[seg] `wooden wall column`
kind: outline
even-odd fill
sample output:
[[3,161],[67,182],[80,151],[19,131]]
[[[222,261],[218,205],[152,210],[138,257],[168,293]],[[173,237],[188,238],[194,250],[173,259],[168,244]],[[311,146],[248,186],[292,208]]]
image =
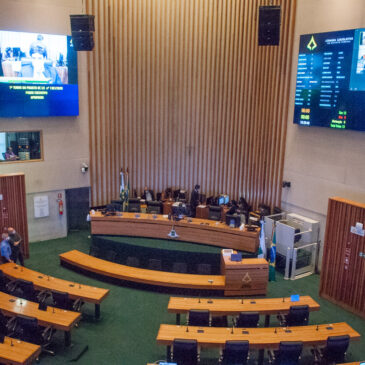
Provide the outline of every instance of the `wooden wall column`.
[[[91,202],[93,206],[102,205],[119,196],[119,172],[121,167],[129,167],[131,188],[140,191],[146,186],[157,192],[169,187],[191,190],[198,182],[206,196],[227,193],[233,200],[243,195],[254,208],[261,202],[274,206],[281,204],[282,178],[284,159],[296,6],[295,0],[86,0],[86,12],[95,15],[95,50],[88,54],[89,76],[89,91]],[[281,5],[281,46],[258,46],[258,14],[260,5]]]
[[25,257],[29,258],[29,245],[28,232],[27,215],[26,204],[25,181],[25,177],[23,173],[16,173],[14,174],[8,174],[0,175],[0,195],[2,195],[2,200],[0,200],[0,225],[1,233],[3,233],[4,229],[8,227],[13,227],[21,236],[23,240],[23,249]]

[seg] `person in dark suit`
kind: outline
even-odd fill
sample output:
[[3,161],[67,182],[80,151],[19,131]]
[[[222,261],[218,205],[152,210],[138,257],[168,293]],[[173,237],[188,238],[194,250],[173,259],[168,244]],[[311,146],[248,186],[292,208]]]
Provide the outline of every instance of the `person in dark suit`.
[[191,194],[190,204],[191,210],[191,216],[194,217],[196,216],[196,208],[200,203],[200,185],[196,184]]
[[45,80],[53,84],[61,84],[61,80],[58,74],[56,69],[53,65],[51,60],[47,60],[47,54],[46,50],[38,47],[32,48],[31,46],[30,53],[31,59],[23,59],[21,62],[21,70],[18,76],[21,77],[30,77],[34,78],[38,80]]
[[144,191],[142,195],[142,199],[144,199],[146,201],[154,201],[154,194],[153,190],[148,189],[147,186],[145,186]]
[[9,242],[11,247],[12,254],[11,255],[12,260],[16,263],[19,258],[20,265],[24,267],[23,249],[22,244],[22,240],[21,236],[17,233],[13,227],[8,227]]

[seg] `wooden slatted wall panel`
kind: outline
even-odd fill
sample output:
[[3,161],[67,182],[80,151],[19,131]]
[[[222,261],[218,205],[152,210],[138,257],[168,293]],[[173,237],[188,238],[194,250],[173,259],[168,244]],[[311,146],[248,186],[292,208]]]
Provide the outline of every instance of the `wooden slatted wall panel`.
[[365,227],[365,204],[361,204],[339,198],[331,198],[329,200],[323,256],[320,287],[320,295],[360,315],[365,318],[365,256],[365,238],[350,232],[350,228],[360,221]]
[[[117,197],[119,189],[118,180],[120,167],[129,168],[131,187],[140,191],[146,185],[158,192],[169,187],[179,187],[191,190],[195,183],[200,183],[202,192],[209,194],[228,193],[233,199],[243,195],[255,207],[259,201],[279,206],[281,199],[281,185],[283,168],[296,0],[86,0],[87,12],[96,15],[95,50],[88,55],[89,69],[90,131],[92,205],[102,205]],[[281,42],[279,47],[270,46],[258,47],[258,6],[270,4],[282,6]]]
[[7,227],[14,227],[16,231],[20,234],[23,240],[23,248],[25,257],[29,258],[29,245],[28,232],[27,215],[26,204],[25,181],[25,176],[21,173],[17,173],[15,174],[8,174],[0,175],[0,193],[2,196],[2,200],[0,200],[0,227],[2,234]]

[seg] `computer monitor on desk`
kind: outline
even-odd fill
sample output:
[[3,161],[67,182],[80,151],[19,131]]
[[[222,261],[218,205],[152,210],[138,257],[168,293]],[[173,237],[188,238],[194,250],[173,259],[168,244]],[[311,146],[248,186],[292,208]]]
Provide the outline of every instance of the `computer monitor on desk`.
[[241,224],[241,219],[240,215],[234,214],[226,214],[226,223],[228,226],[236,228],[240,226]]

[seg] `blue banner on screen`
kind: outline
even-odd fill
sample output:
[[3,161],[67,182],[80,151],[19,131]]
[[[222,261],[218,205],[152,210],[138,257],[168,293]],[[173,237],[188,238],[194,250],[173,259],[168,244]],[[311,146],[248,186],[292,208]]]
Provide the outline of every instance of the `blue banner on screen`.
[[79,116],[78,87],[77,64],[77,52],[73,49],[71,36],[5,31],[0,31],[0,117],[34,117],[57,116]]
[[365,29],[351,30],[302,35],[300,39],[295,100],[294,123],[306,126],[316,126],[340,129],[348,129],[365,131]]

